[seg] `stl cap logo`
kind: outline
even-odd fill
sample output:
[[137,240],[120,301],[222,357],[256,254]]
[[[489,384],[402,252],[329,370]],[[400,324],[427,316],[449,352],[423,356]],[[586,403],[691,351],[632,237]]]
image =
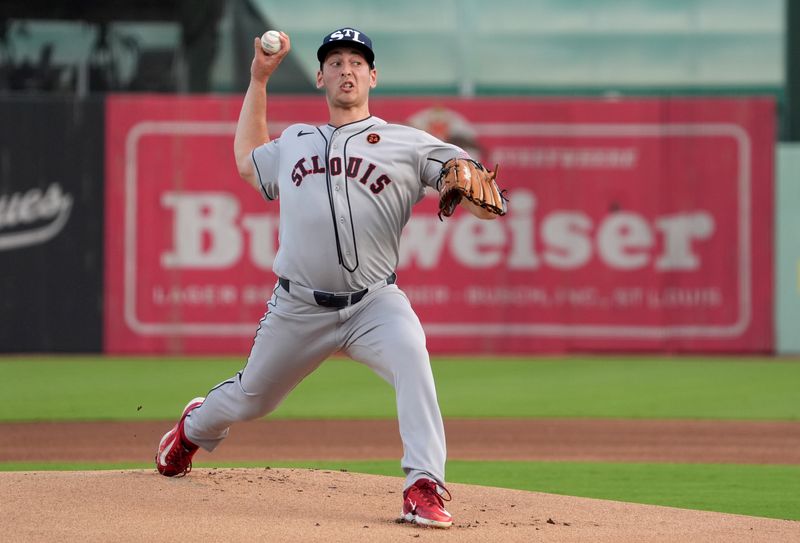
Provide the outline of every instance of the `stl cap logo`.
[[353,29],[348,28],[344,28],[331,33],[328,39],[329,41],[346,39],[350,40],[366,45],[360,38],[361,33]]
[[378,134],[374,133],[370,133],[367,137],[367,142],[371,144],[376,144],[380,141],[380,137]]

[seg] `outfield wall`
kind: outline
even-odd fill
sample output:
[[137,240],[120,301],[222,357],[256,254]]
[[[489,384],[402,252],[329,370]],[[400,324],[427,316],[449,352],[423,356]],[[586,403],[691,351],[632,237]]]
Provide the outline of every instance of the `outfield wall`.
[[[481,222],[462,212],[441,223],[437,217],[435,195],[419,203],[404,232],[398,275],[422,320],[433,353],[514,353],[586,351],[771,352],[773,348],[773,210],[774,104],[770,99],[562,100],[376,98],[371,111],[389,121],[415,124],[467,147],[488,164],[501,163],[500,183],[510,191],[509,215],[500,221]],[[231,145],[241,98],[115,96],[107,102],[106,231],[121,234],[106,238],[105,343],[107,352],[247,352],[274,285],[271,265],[277,250],[278,204],[266,204],[257,192],[237,178]],[[316,97],[271,97],[269,109],[274,138],[291,122],[325,123],[324,102]],[[325,164],[316,168],[311,157],[297,157],[297,168],[316,169],[291,191],[325,180]],[[353,176],[352,190],[369,190],[383,171]]]
[[800,212],[800,144],[782,144],[777,151],[776,200],[776,276],[776,351],[781,354],[800,353]]
[[[774,106],[772,99],[567,100],[374,98],[372,112],[388,121],[413,124],[461,145],[488,164],[501,163],[500,182],[511,194],[507,218],[482,223],[461,212],[443,223],[437,220],[435,195],[421,201],[404,232],[398,276],[423,321],[432,353],[523,353],[587,351],[712,352],[772,353],[775,349],[773,244]],[[2,123],[3,155],[14,154],[13,168],[0,168],[0,257],[5,295],[0,309],[6,328],[0,338],[0,351],[98,351],[113,353],[246,353],[275,281],[270,268],[277,249],[278,204],[268,204],[237,176],[232,154],[232,140],[241,97],[120,96],[107,98],[104,116],[79,114],[85,106],[67,102],[59,105],[71,123],[62,128],[48,108],[7,109],[35,117],[47,146],[20,137],[10,124]],[[79,239],[63,233],[41,243],[33,260],[25,260],[28,249],[1,244],[26,232],[57,223],[54,215],[9,222],[11,201],[18,206],[29,189],[45,190],[58,177],[75,178],[75,213],[65,218],[65,228],[81,232]],[[321,99],[271,96],[269,108],[273,137],[294,121],[325,123],[326,111]],[[102,335],[100,331],[100,287],[103,291]],[[55,327],[66,340],[52,341]]]
[[104,101],[100,99],[80,100],[49,97],[7,98],[0,101],[0,352],[96,352],[102,348],[102,277],[104,262],[102,250],[103,228],[104,155],[103,134]]

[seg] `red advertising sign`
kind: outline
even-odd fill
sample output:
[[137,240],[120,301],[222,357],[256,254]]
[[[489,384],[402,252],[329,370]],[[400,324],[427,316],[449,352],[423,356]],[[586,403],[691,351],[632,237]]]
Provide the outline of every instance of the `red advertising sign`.
[[[372,99],[372,113],[391,122],[413,124],[464,147],[489,166],[500,163],[500,184],[510,195],[508,216],[495,221],[478,221],[462,210],[443,222],[437,218],[435,194],[419,203],[403,234],[397,283],[407,292],[427,332],[429,349],[435,353],[523,353],[583,351],[764,352],[772,350],[772,253],[774,105],[770,99],[636,100]],[[110,97],[107,114],[107,221],[106,350],[114,352],[246,353],[276,281],[270,267],[277,247],[278,205],[267,203],[237,175],[231,147],[240,98]],[[323,99],[270,97],[269,114],[273,135],[292,122],[325,123],[327,118]]]

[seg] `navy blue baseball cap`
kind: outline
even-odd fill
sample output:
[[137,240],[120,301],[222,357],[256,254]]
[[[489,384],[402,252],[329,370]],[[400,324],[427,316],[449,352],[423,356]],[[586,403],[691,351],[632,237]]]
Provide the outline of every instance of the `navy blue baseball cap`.
[[374,55],[371,39],[365,34],[356,29],[348,27],[336,30],[323,38],[323,41],[317,52],[317,57],[320,63],[323,63],[329,51],[336,47],[353,47],[361,51],[368,62],[371,68],[374,68]]

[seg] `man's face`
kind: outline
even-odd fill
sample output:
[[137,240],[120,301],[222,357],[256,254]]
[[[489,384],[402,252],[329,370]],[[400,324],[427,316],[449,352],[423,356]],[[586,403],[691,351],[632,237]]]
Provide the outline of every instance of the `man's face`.
[[317,88],[325,88],[329,103],[334,106],[348,108],[361,105],[366,103],[370,89],[376,87],[377,77],[376,70],[371,68],[361,52],[353,48],[342,47],[333,49],[326,57],[321,69],[317,74]]

